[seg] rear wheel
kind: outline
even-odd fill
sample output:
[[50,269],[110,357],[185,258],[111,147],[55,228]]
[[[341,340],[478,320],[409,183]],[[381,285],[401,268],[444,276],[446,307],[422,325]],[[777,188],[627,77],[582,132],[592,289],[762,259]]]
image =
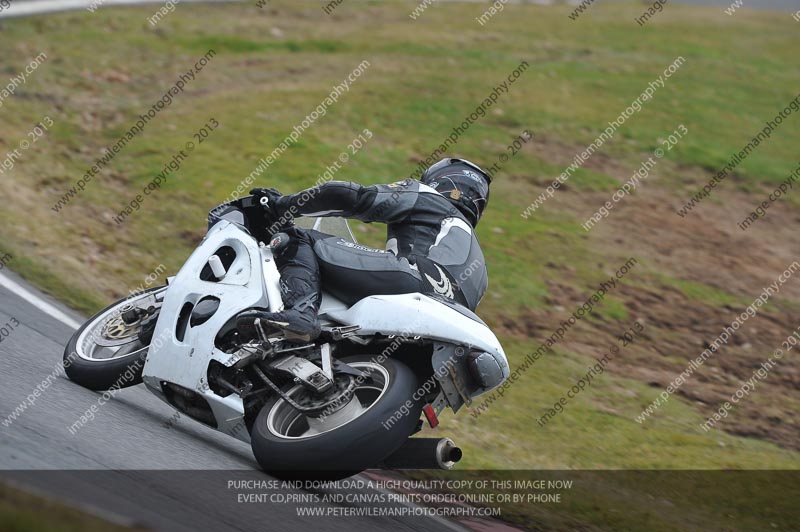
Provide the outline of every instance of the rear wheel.
[[167,287],[157,287],[145,291],[133,297],[120,300],[99,312],[87,321],[71,338],[64,351],[64,365],[67,376],[76,383],[93,390],[107,390],[111,388],[123,388],[142,383],[142,371],[150,342],[152,331],[160,304],[154,296]]
[[[417,378],[407,366],[394,360],[368,356],[354,356],[340,360],[367,374],[366,378],[357,377],[352,397],[343,407],[327,415],[312,416],[299,412],[281,397],[272,397],[261,409],[251,432],[251,442],[254,455],[264,470],[280,478],[301,478],[328,479],[343,478],[374,466],[399,448],[415,430],[419,420],[422,403],[411,399],[418,387]],[[307,403],[303,398],[308,393],[302,385],[296,385],[287,391],[290,398],[300,403]]]

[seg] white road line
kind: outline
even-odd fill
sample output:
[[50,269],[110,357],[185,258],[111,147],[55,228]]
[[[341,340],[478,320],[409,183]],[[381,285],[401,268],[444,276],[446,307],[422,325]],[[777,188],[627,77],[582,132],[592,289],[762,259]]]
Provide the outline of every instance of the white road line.
[[0,273],[0,285],[26,301],[48,315],[54,318],[68,326],[75,329],[79,328],[82,324],[76,321],[51,304],[25,288],[21,285]]
[[[31,1],[13,0],[10,6],[0,14],[0,18],[9,17],[18,17],[72,10],[85,9],[93,5],[97,5],[97,11],[102,10],[107,7],[152,4],[164,4],[166,0],[39,0]],[[236,1],[242,0],[183,0],[182,3],[210,3]]]

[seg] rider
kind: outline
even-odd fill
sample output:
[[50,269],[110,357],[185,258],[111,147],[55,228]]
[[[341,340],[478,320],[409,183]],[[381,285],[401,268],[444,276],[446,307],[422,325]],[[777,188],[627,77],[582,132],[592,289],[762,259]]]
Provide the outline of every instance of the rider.
[[[282,195],[274,189],[257,188],[250,192],[260,201],[265,197],[269,216],[284,232],[275,234],[270,242],[281,277],[280,287],[285,307],[283,311],[272,313],[257,309],[244,310],[237,318],[237,328],[242,338],[251,339],[281,333],[291,340],[311,341],[319,335],[320,327],[317,315],[320,303],[321,278],[329,292],[347,304],[353,304],[366,296],[382,294],[433,293],[475,310],[487,287],[488,277],[484,258],[474,231],[488,202],[491,177],[475,164],[462,159],[446,158],[429,167],[418,181],[409,179],[386,185],[361,186],[353,182],[331,181],[291,195]],[[387,224],[386,251],[362,246],[334,236],[293,226],[290,222],[294,216],[337,216]]]

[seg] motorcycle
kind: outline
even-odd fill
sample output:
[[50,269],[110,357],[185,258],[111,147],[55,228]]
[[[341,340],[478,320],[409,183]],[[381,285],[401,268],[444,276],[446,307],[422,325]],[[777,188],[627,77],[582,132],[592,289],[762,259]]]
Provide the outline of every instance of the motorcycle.
[[[91,390],[119,389],[144,383],[146,388],[185,416],[249,444],[262,470],[282,478],[343,478],[369,468],[451,468],[463,455],[451,439],[410,437],[423,429],[423,417],[433,429],[446,406],[457,412],[476,397],[501,385],[510,374],[503,348],[488,326],[472,311],[436,294],[373,295],[346,306],[323,289],[319,315],[323,331],[315,342],[303,343],[280,337],[240,340],[235,325],[236,315],[249,308],[281,310],[280,277],[263,231],[264,209],[252,195],[220,205],[209,213],[209,227],[205,237],[177,274],[165,286],[149,289],[114,303],[88,320],[68,342],[64,354],[66,373],[71,380]],[[346,220],[340,218],[303,218],[297,223],[356,242]]]

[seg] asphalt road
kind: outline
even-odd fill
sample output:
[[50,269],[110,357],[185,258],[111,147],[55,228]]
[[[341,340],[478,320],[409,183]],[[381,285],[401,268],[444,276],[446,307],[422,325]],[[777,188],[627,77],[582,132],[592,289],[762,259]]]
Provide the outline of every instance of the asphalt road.
[[[225,531],[298,530],[403,531],[466,530],[450,521],[430,516],[372,517],[298,517],[297,504],[243,503],[236,498],[241,490],[229,489],[230,479],[270,479],[259,471],[248,445],[218,433],[184,417],[170,427],[165,426],[175,412],[141,386],[122,390],[99,409],[95,419],[73,434],[68,430],[81,414],[97,402],[101,395],[74,384],[57,369],[66,343],[74,329],[63,321],[81,322],[80,318],[49,299],[49,303],[64,314],[59,321],[37,306],[34,298],[18,296],[9,289],[9,279],[40,298],[48,299],[6,270],[0,272],[0,336],[13,325],[13,330],[0,341],[0,479],[11,480],[123,523],[141,523],[154,530],[195,532],[201,530]],[[15,420],[7,417],[53,373],[55,377]],[[288,489],[280,493],[307,495],[305,490]],[[322,503],[313,505],[327,507],[334,504]]]

